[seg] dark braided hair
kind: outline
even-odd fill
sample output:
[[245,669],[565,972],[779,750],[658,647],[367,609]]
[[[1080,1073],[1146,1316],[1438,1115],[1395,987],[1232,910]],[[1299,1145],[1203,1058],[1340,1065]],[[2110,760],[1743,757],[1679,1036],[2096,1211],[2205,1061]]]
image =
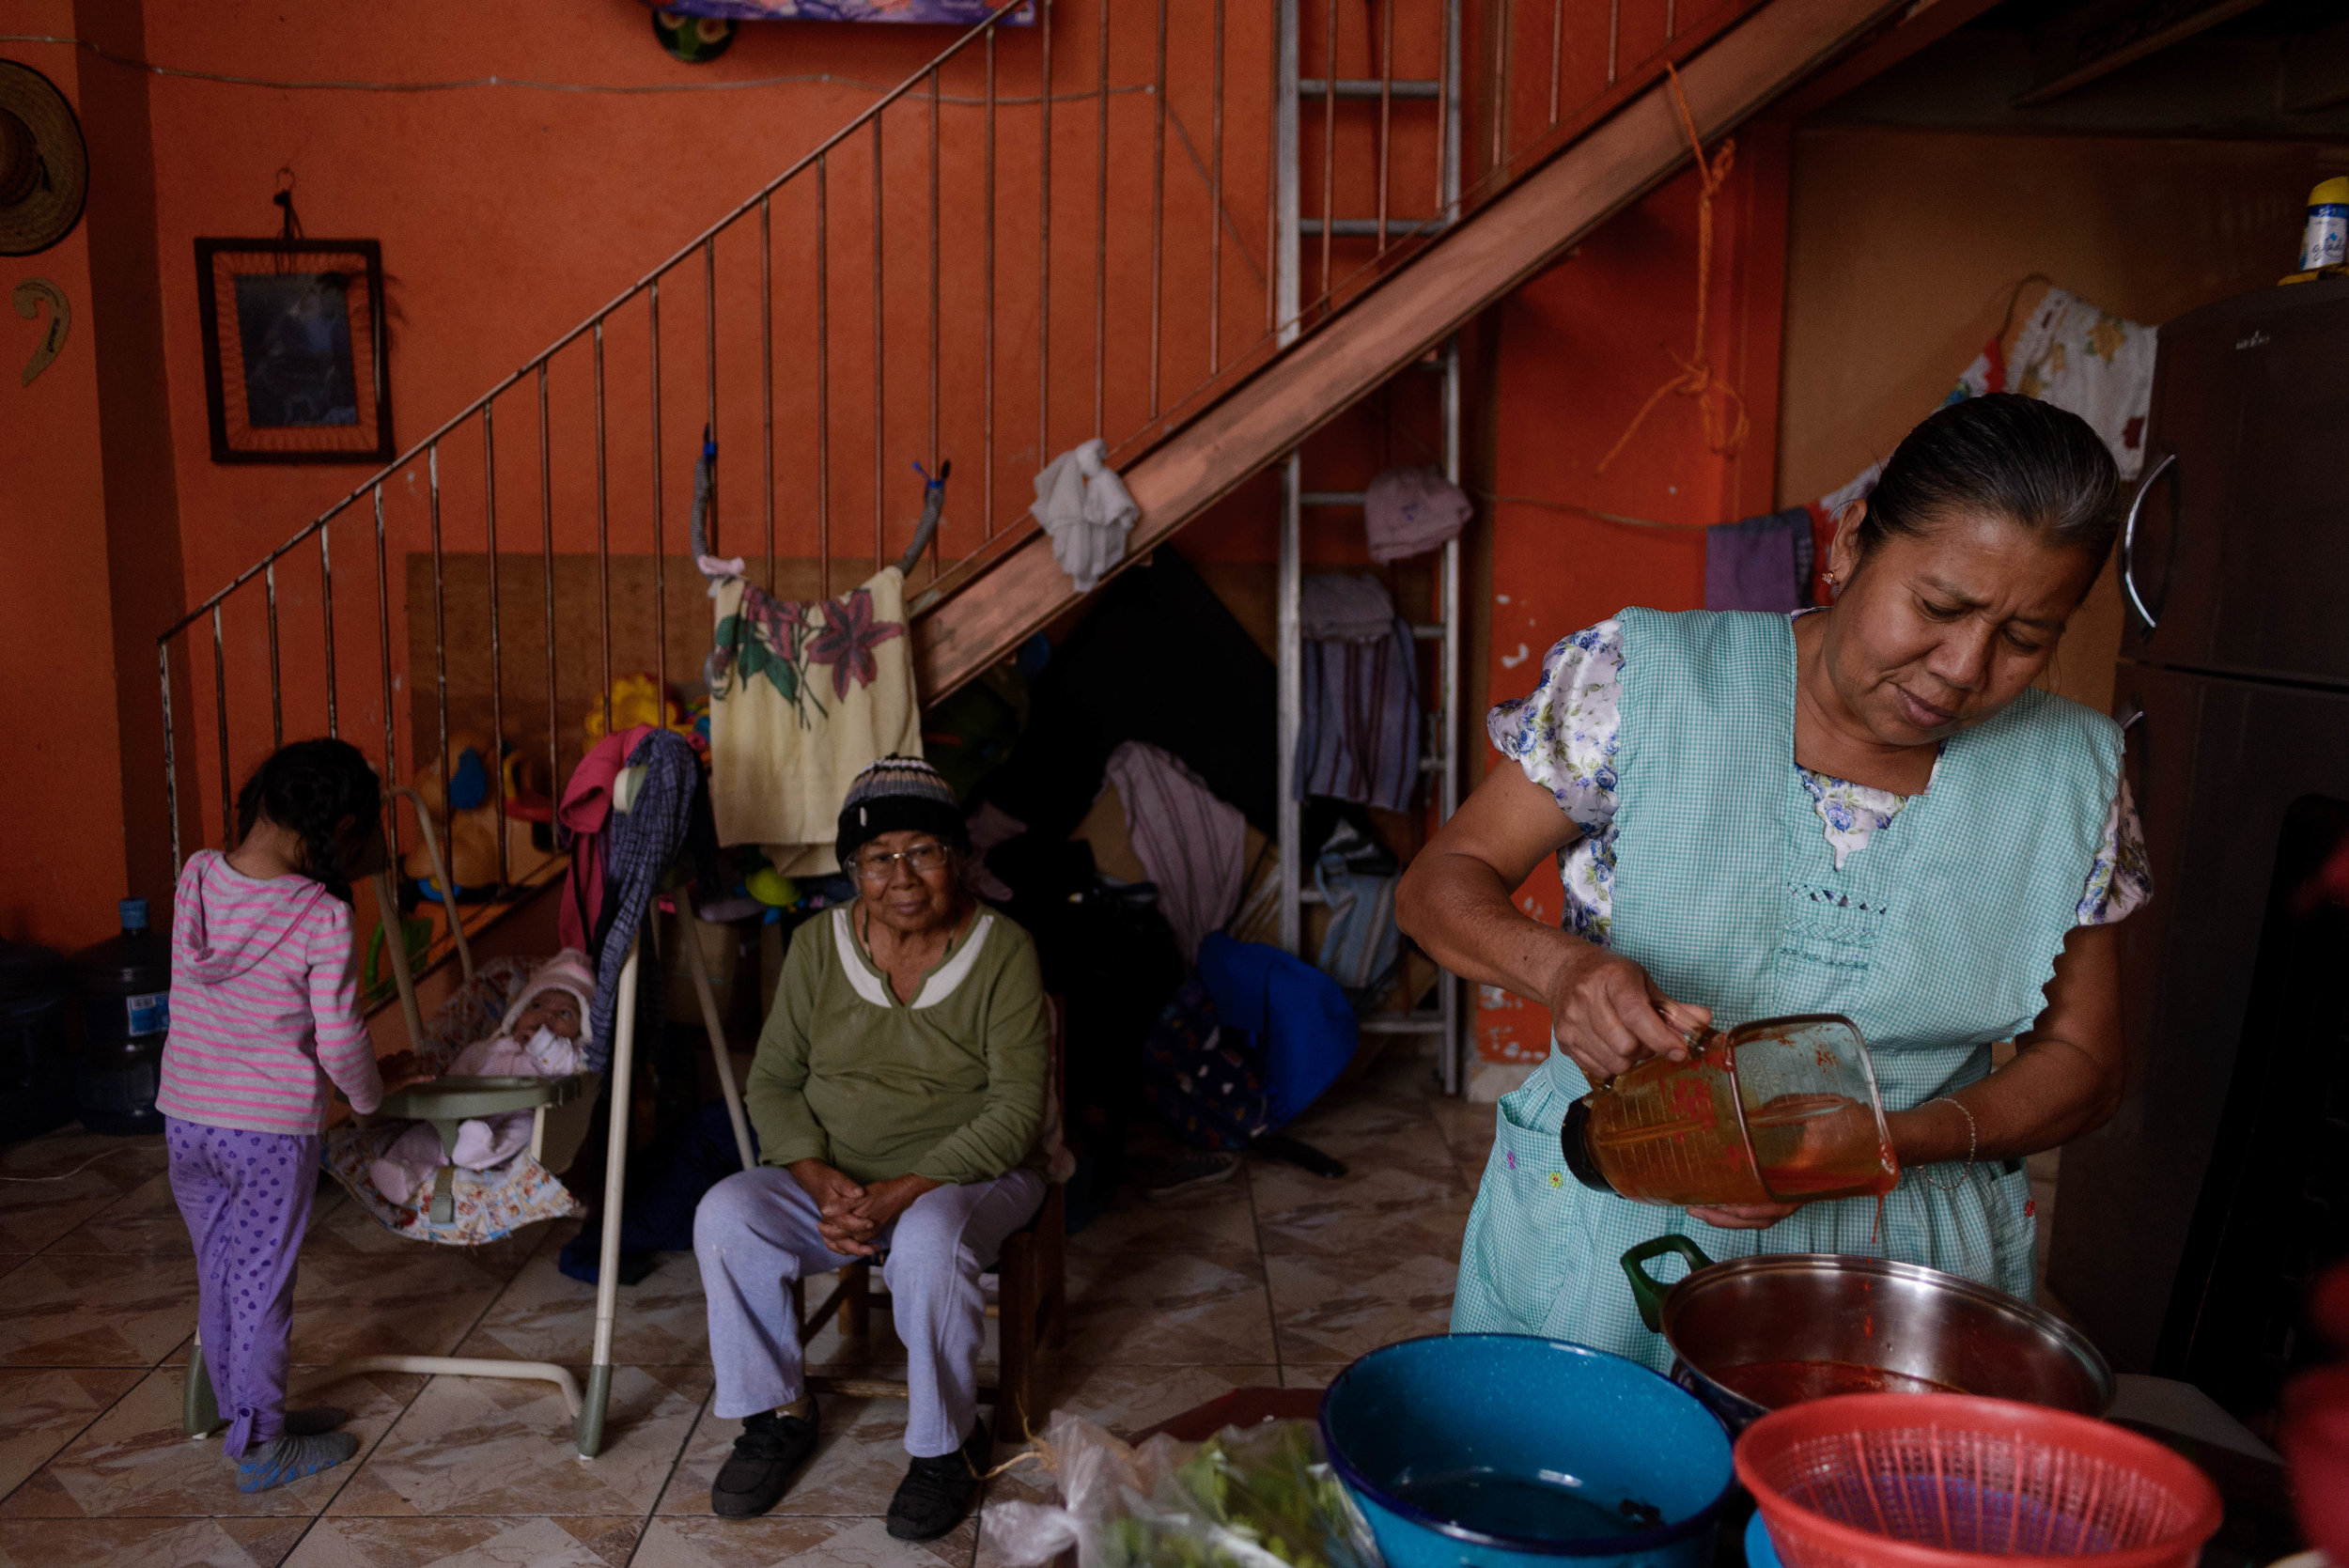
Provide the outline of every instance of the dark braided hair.
[[2118,531],[2120,479],[2108,448],[2085,419],[2047,403],[2012,393],[1993,393],[1945,406],[1918,425],[1900,442],[1870,495],[1857,538],[1862,561],[1885,537],[1924,535],[1955,510],[1988,511],[2034,535],[2049,546],[2080,551],[2102,563]]
[[319,738],[289,743],[272,754],[250,776],[237,798],[240,838],[249,834],[262,818],[299,835],[303,846],[303,873],[346,903],[351,902],[340,840],[341,825],[352,819],[366,825],[380,809],[382,784],[360,750],[340,739]]

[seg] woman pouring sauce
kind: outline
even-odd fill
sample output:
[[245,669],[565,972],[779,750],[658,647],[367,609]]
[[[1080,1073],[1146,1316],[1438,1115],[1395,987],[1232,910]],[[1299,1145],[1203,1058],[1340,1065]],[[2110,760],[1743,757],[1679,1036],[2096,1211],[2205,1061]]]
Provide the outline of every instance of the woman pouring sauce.
[[[1841,514],[1828,558],[1833,608],[1797,615],[1627,610],[1557,644],[1532,696],[1495,706],[1487,729],[1506,757],[1412,864],[1397,893],[1398,923],[1448,970],[1548,1007],[1554,1026],[1550,1059],[1499,1106],[1498,1135],[1463,1243],[1452,1328],[1562,1337],[1663,1368],[1671,1353],[1641,1326],[1616,1259],[1633,1245],[1679,1231],[1715,1257],[1808,1251],[1883,1254],[2032,1296],[2035,1226],[2020,1157],[2064,1143],[2111,1116],[2123,1090],[2117,922],[2150,897],[2139,828],[2122,778],[2120,732],[2110,720],[2033,687],[2112,546],[2119,477],[2105,444],[2077,416],[2015,395],[1992,395],[1942,408],[1900,442],[1872,494]],[[1869,1198],[1687,1210],[1641,1204],[1585,1187],[1563,1171],[1560,1129],[1569,1104],[1649,1055],[1684,1056],[1696,1030],[1804,1012],[1847,1015],[1866,1037],[1903,1174],[1882,1205]],[[1563,929],[1529,919],[1511,897],[1541,860],[1554,855],[1566,896]],[[1991,1044],[2010,1038],[2018,1053],[1993,1077]]]

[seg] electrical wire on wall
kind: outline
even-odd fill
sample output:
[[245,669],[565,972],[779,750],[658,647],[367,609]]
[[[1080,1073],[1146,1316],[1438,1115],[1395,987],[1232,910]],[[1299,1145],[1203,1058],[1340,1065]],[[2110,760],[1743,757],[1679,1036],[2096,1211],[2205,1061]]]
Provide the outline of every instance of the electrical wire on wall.
[[[163,77],[228,85],[287,91],[340,91],[407,94],[501,88],[579,94],[644,95],[749,90],[793,85],[829,85],[877,92],[888,91],[887,85],[826,71],[714,81],[642,84],[564,83],[499,75],[406,82],[328,79],[271,79],[169,66],[113,53],[89,40],[74,36],[0,33],[0,42],[40,43],[76,47],[112,63]],[[1051,103],[1080,102],[1120,96],[1158,94],[1155,83],[1108,85],[1049,95]],[[1211,178],[1179,111],[1169,101],[1164,110],[1199,179],[1211,184]],[[1243,237],[1238,223],[1227,209],[1223,214],[1226,227],[1249,268],[1261,281],[1265,268]],[[948,107],[986,108],[989,100],[941,94],[934,101]],[[992,101],[996,108],[1033,105],[1046,101],[1039,95],[998,96]]]
[[[816,72],[710,81],[634,84],[566,83],[500,75],[399,82],[338,79],[272,79],[169,66],[113,53],[89,40],[72,36],[0,33],[0,42],[44,43],[78,47],[112,63],[166,77],[265,89],[422,93],[485,88],[507,88],[567,93],[639,95],[744,90],[789,85],[822,84],[884,92],[890,85],[831,72]],[[1155,85],[1148,83],[1051,94],[1053,102],[1090,101],[1102,95],[1152,94]],[[998,96],[997,106],[1034,104],[1037,96]],[[946,96],[941,101],[957,106],[984,107],[984,99]]]
[[1667,531],[1703,532],[1717,524],[1703,522],[1678,522],[1651,520],[1612,513],[1573,503],[1537,497],[1500,493],[1475,489],[1470,492],[1482,500],[1494,503],[1519,505],[1572,513],[1607,522],[1644,529]]

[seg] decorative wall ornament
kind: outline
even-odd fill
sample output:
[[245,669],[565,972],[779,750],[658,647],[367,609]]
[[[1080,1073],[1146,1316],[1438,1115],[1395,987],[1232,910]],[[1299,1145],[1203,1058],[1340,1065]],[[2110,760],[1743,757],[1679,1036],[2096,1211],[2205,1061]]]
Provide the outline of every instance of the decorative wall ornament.
[[388,462],[394,456],[380,242],[371,240],[317,241],[295,238],[273,240],[197,239],[195,248],[209,417],[213,460],[225,463]]
[[652,11],[654,35],[664,50],[678,60],[690,64],[705,64],[722,56],[733,44],[735,22],[717,16],[694,16],[665,8]]
[[64,293],[50,279],[29,278],[18,283],[11,296],[16,314],[28,320],[38,319],[40,304],[46,303],[51,313],[48,325],[22,372],[21,384],[28,387],[56,358],[69,335],[71,313]]
[[30,255],[48,249],[70,233],[82,214],[88,183],[88,156],[74,112],[59,89],[39,71],[15,61],[0,60],[0,255]]
[[[732,21],[814,21],[956,25],[966,28],[984,21],[1001,8],[1004,0],[646,0],[671,19],[696,18]],[[1001,16],[1003,25],[1034,25],[1037,19],[1037,7],[1029,0]],[[664,37],[664,45],[676,53],[676,45]]]

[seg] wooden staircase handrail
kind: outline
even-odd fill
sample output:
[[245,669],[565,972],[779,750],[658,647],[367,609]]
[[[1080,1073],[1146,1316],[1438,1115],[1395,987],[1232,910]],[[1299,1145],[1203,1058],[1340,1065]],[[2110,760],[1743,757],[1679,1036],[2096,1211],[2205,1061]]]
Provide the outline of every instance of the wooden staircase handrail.
[[[1347,304],[1127,467],[1122,476],[1142,512],[1113,575],[1143,558],[1174,533],[1587,236],[1597,225],[1676,173],[1691,156],[1668,88],[1657,80],[1636,95],[1595,105],[1595,122],[1545,139],[1528,158],[1539,163],[1468,218],[1429,241]],[[1001,659],[1071,602],[1070,583],[1041,530],[1031,527],[991,554],[970,562],[911,615],[917,681],[926,701],[936,702]],[[1902,6],[1902,0],[1766,0],[1677,64],[1682,91],[1703,140],[1731,131]]]

